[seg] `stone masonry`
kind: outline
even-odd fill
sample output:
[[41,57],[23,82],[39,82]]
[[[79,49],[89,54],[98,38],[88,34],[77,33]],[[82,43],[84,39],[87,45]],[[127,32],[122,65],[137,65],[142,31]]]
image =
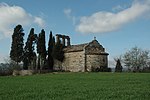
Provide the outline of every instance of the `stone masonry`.
[[64,57],[65,57],[63,62],[60,62],[56,60],[54,62],[54,69],[58,70],[62,70],[74,72],[83,72],[88,71],[90,72],[92,68],[98,68],[103,67],[108,68],[108,56],[109,54],[105,52],[105,50],[102,45],[100,45],[98,41],[95,39],[88,43],[76,45],[70,45],[70,40],[69,36],[66,36],[56,35],[58,40],[61,37],[63,37],[63,45],[65,45],[65,36],[67,39],[67,46],[65,46],[64,51]]

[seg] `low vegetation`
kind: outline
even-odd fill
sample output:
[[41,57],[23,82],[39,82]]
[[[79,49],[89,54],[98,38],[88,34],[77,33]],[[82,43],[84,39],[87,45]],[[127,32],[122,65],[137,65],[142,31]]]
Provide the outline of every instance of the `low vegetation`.
[[29,76],[15,76],[17,77],[10,76],[0,77],[0,100],[107,100],[105,99],[114,100],[149,100],[150,96],[150,74],[148,73],[52,73],[50,74],[44,74]]

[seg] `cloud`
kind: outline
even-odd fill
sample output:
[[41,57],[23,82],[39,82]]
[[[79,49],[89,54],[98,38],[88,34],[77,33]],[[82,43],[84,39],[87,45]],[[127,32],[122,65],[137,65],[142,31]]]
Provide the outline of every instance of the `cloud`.
[[113,6],[112,11],[116,12],[114,11],[120,11],[125,9],[126,7],[126,5],[120,6],[122,5],[118,5],[114,7]]
[[132,21],[135,20],[143,15],[148,14],[148,13],[150,10],[150,0],[144,0],[140,1],[138,0],[134,0],[134,1],[131,6],[131,7],[128,8],[116,13],[106,12],[102,11],[98,12],[95,13],[90,16],[87,16],[81,17],[80,22],[76,27],[76,31],[83,33],[101,33],[110,32],[120,29],[123,25]]
[[34,17],[34,23],[36,23],[41,27],[45,26],[45,22],[42,18],[38,17]]
[[72,10],[68,8],[69,9],[64,9],[63,13],[64,11],[64,13],[67,17],[68,18],[72,20],[74,26],[76,22],[76,17],[74,16],[72,16]]
[[71,16],[71,14],[72,10],[70,9],[64,9],[64,13],[69,19]]
[[45,21],[41,18],[37,16],[34,16],[24,10],[22,7],[18,6],[11,6],[5,3],[0,3],[0,36],[6,37],[10,37],[13,31],[12,26],[14,27],[14,25],[20,24],[24,26],[34,25],[38,25],[39,27],[43,27],[45,23]]

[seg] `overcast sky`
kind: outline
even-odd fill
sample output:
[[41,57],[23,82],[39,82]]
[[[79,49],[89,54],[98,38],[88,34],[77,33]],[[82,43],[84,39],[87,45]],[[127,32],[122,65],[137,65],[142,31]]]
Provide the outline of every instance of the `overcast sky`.
[[11,37],[14,28],[17,24],[21,24],[23,26],[25,35],[25,41],[28,34],[31,28],[35,28],[35,33],[39,33],[42,28],[45,29],[47,38],[48,41],[49,30],[53,31],[53,34],[59,33],[69,35],[71,39],[71,44],[75,44],[86,43],[92,41],[96,37],[100,44],[102,44],[106,50],[109,54],[109,65],[112,66],[113,58],[123,54],[132,47],[137,46],[141,48],[150,50],[150,0],[0,0],[0,62],[3,62],[3,59],[9,56],[10,49],[11,43]]

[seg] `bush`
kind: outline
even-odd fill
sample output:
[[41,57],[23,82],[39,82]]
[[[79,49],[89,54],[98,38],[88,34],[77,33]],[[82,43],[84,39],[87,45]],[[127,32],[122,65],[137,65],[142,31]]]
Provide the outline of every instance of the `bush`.
[[3,76],[12,74],[11,68],[9,68],[7,64],[0,64],[0,76]]
[[14,69],[15,70],[21,70],[21,67],[19,66],[15,66],[17,65],[10,63],[12,64],[4,63],[6,64],[2,63],[0,65],[0,76],[3,76],[12,75]]
[[91,71],[94,72],[111,72],[111,68],[103,67],[95,67],[97,68],[94,67],[93,66]]
[[142,69],[141,72],[150,73],[150,67],[146,67],[144,69],[143,67],[143,71]]

